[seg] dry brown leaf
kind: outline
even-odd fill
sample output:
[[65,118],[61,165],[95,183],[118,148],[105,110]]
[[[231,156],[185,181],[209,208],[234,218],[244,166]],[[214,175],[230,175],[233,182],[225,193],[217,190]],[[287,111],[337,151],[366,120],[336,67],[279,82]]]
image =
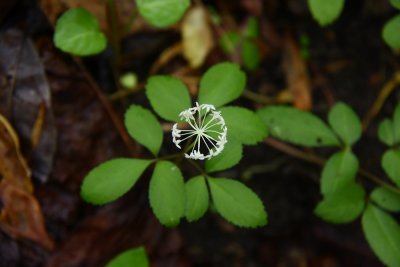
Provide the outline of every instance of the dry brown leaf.
[[19,141],[16,133],[5,117],[0,114],[0,173],[3,178],[0,183],[0,196],[3,206],[0,215],[0,227],[11,236],[15,238],[27,238],[39,243],[44,247],[50,250],[53,248],[53,243],[46,231],[43,215],[38,202],[32,194],[33,188],[31,181],[31,173],[20,151]]
[[209,21],[208,12],[201,6],[196,6],[189,10],[183,21],[181,30],[182,34],[183,50],[184,57],[188,60],[191,67],[196,68],[202,65],[208,54],[214,46],[214,43]]
[[309,78],[306,65],[303,59],[301,58],[298,46],[290,35],[287,35],[284,41],[284,62],[283,66],[285,71],[287,84],[289,89],[293,95],[294,106],[300,109],[305,110],[310,110],[312,106],[312,102],[311,89]]

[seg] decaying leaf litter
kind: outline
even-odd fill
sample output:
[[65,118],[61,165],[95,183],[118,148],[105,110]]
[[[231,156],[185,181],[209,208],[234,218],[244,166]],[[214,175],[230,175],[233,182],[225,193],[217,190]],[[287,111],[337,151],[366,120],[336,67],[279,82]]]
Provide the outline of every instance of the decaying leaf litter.
[[[248,154],[238,169],[231,170],[233,176],[240,178],[243,172],[250,173],[250,183],[269,205],[270,223],[268,227],[252,232],[236,228],[209,213],[204,221],[171,230],[163,228],[154,218],[149,209],[146,191],[149,179],[143,179],[137,188],[113,204],[98,208],[83,204],[79,196],[79,189],[82,178],[96,164],[116,156],[143,155],[143,151],[137,145],[127,144],[118,121],[129,103],[145,101],[140,92],[150,73],[168,73],[180,78],[190,85],[196,85],[205,67],[225,59],[241,63],[238,54],[227,55],[216,45],[217,35],[226,30],[239,29],[249,16],[256,16],[260,22],[261,67],[248,73],[247,97],[257,103],[293,103],[298,107],[324,114],[332,99],[340,99],[354,104],[355,108],[365,113],[387,78],[384,71],[399,68],[395,60],[378,39],[380,29],[368,21],[368,16],[375,16],[379,19],[389,16],[383,5],[375,10],[368,9],[368,0],[362,5],[367,15],[358,12],[359,6],[350,6],[348,12],[358,14],[355,18],[347,15],[335,26],[324,31],[318,29],[304,9],[304,4],[254,1],[220,2],[211,3],[218,9],[225,24],[218,27],[212,24],[209,10],[203,7],[195,7],[178,26],[158,35],[140,17],[125,31],[115,33],[115,29],[107,29],[109,21],[97,0],[83,4],[96,15],[111,38],[124,37],[121,55],[118,61],[111,62],[106,54],[81,61],[65,55],[53,47],[51,33],[55,18],[67,7],[81,6],[75,1],[56,2],[42,0],[39,9],[35,4],[23,2],[13,8],[2,11],[3,24],[0,42],[2,88],[1,93],[2,130],[1,193],[2,202],[0,248],[1,266],[102,266],[120,251],[144,244],[155,266],[275,266],[279,264],[308,266],[336,264],[351,266],[363,261],[378,266],[358,231],[358,226],[351,225],[338,229],[323,223],[310,215],[318,198],[318,186],[313,181],[319,170],[273,150],[267,146],[250,148],[243,152]],[[136,71],[139,77],[138,90],[126,93],[119,91],[113,102],[103,97],[116,92],[115,75],[130,70]],[[305,49],[299,41],[301,35],[308,35],[312,41],[308,48],[312,56],[307,60],[298,56],[298,50]],[[120,1],[117,7],[121,21],[129,21],[130,1]],[[370,155],[380,147],[359,145],[356,150]],[[198,48],[189,42],[197,38],[208,41]],[[29,14],[37,23],[34,28],[21,14]],[[251,101],[244,99],[239,103],[257,108]],[[381,112],[388,115],[391,111],[389,104]],[[259,93],[265,97],[254,99],[253,93]],[[376,134],[368,130],[366,140]],[[187,27],[194,27],[190,34],[185,33]],[[118,64],[117,73],[110,71]],[[380,52],[371,55],[371,50]],[[378,160],[371,157],[370,163]],[[357,33],[360,38],[352,38]]]

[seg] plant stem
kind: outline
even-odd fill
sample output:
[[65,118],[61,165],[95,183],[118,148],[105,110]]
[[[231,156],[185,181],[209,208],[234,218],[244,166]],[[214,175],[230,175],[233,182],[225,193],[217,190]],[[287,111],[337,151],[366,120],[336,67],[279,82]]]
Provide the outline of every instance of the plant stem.
[[[279,141],[268,137],[265,141],[266,144],[276,149],[292,156],[308,162],[313,163],[317,165],[322,166],[326,163],[326,159],[317,155],[307,152],[303,151],[285,143]],[[358,171],[359,174],[381,186],[382,186],[400,195],[400,189],[384,181],[377,176],[373,174],[362,168],[361,167]]]
[[90,86],[101,103],[105,109],[111,120],[118,132],[122,140],[126,146],[128,150],[130,155],[134,157],[137,157],[139,153],[138,152],[135,144],[128,134],[126,130],[122,121],[119,116],[115,111],[107,97],[104,95],[98,85],[87,71],[86,68],[81,61],[80,58],[74,57],[74,60],[78,66],[81,70],[85,78],[88,82]]
[[378,96],[372,106],[363,120],[363,127],[364,131],[367,129],[372,119],[378,114],[382,107],[384,103],[389,96],[398,85],[400,85],[400,72],[396,72],[392,78],[384,84],[384,85],[380,91]]
[[249,90],[244,90],[242,96],[248,99],[253,101],[254,102],[262,104],[271,104],[275,101],[273,99],[264,95],[253,92]]

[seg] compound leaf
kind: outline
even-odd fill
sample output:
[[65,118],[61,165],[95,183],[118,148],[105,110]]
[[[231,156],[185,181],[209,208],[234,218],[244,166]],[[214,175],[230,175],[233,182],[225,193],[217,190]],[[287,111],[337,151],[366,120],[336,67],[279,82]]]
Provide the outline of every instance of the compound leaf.
[[146,88],[146,94],[149,100],[151,105],[158,115],[163,118],[170,121],[179,121],[179,114],[184,110],[191,107],[191,99],[187,87],[183,83],[183,82],[173,77],[167,76],[160,76],[152,76],[148,81]]
[[177,22],[181,19],[185,12],[188,8],[190,4],[190,0],[135,0],[140,14],[142,16],[152,25],[160,28],[167,27]]
[[386,265],[392,267],[400,267],[400,226],[393,217],[389,214],[371,204],[369,204],[363,214],[362,219],[362,227],[366,238],[370,246],[379,259]]
[[337,152],[332,156],[329,159],[326,163],[323,169],[321,177],[321,193],[325,195],[334,192],[341,187],[344,186],[350,182],[354,182],[355,176],[358,170],[359,164],[358,160],[354,154],[349,150],[345,150]]
[[230,106],[221,108],[220,110],[225,121],[226,125],[228,129],[228,138],[232,137],[236,140],[244,144],[249,145],[253,145],[263,140],[267,135],[267,127],[259,117],[253,112],[245,108],[239,107],[234,107]]
[[209,206],[209,196],[207,187],[204,176],[195,176],[185,183],[186,203],[185,216],[189,222],[195,221],[201,218],[207,210]]
[[125,267],[129,266],[142,267],[148,267],[149,265],[148,259],[144,247],[137,247],[139,248],[130,249],[123,252],[118,255],[109,262],[106,266],[107,267]]
[[90,171],[83,180],[80,193],[82,198],[86,201],[90,203],[99,205],[108,203],[118,198],[130,190],[151,162],[150,160],[119,158],[117,159],[110,160],[99,165]]
[[171,227],[176,226],[184,215],[185,209],[185,186],[183,177],[178,167],[170,161],[159,161],[156,165],[150,182],[149,191],[149,200],[154,213],[160,222],[166,226]]
[[56,47],[65,52],[80,56],[86,56],[99,53],[106,48],[107,42],[105,35],[100,30],[96,17],[83,8],[76,8],[66,11],[58,20],[55,29],[54,42]]
[[245,87],[246,79],[245,73],[241,71],[239,66],[236,64],[226,62],[224,63],[220,63],[215,65],[206,71],[200,82],[199,95],[199,102],[202,104],[211,104],[217,107],[221,106],[238,98],[242,93]]
[[338,18],[342,11],[344,6],[344,0],[308,0],[308,5],[312,14],[313,18],[321,25],[319,26],[326,26],[330,24],[336,20]]
[[157,119],[149,110],[145,109],[138,105],[131,105],[129,109],[125,112],[125,125],[130,136],[145,147],[150,150],[153,155],[157,156],[161,146],[163,138],[163,132],[160,124]]
[[361,122],[359,118],[355,112],[347,105],[343,103],[339,102],[333,106],[329,113],[328,118],[329,123],[333,129],[339,136],[347,145],[352,145],[360,138],[362,130]]
[[308,112],[302,111],[292,107],[280,106],[269,106],[259,110],[257,112],[267,126],[270,134],[278,139],[300,145],[312,147],[316,147],[338,145],[339,142],[335,135],[325,123],[318,117]]
[[362,213],[365,203],[365,192],[363,188],[359,185],[355,183],[349,183],[349,185],[338,188],[335,192],[325,196],[324,198],[318,205],[314,211],[316,215],[317,215],[324,220],[333,223],[348,223],[354,220]]
[[205,162],[205,168],[207,172],[212,172],[224,170],[236,165],[241,159],[242,157],[243,149],[241,144],[232,138],[231,137],[227,143],[226,143],[223,151],[218,155],[214,157],[213,157]]
[[387,175],[396,185],[400,187],[400,150],[396,149],[390,149],[383,155],[381,164],[384,170]]
[[223,178],[212,178],[208,178],[213,203],[218,213],[228,221],[240,227],[251,227],[251,228],[263,226],[267,223],[267,214],[262,202],[255,193],[243,184],[234,180]]
[[396,212],[400,211],[400,195],[384,187],[379,187],[375,189],[374,189],[372,193],[371,194],[371,199],[377,204],[381,207],[387,210],[392,212]]

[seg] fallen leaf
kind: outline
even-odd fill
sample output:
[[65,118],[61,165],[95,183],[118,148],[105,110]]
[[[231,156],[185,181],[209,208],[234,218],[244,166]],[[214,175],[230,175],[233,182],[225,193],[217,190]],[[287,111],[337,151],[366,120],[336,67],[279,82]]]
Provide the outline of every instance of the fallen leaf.
[[182,32],[183,51],[184,57],[188,60],[191,67],[196,68],[202,65],[208,54],[214,46],[214,43],[209,21],[208,13],[206,11],[202,6],[196,6],[189,10],[182,23],[181,34]]
[[53,247],[53,242],[47,233],[42,212],[40,207],[36,199],[32,194],[33,188],[30,175],[31,173],[20,151],[19,141],[16,133],[4,116],[0,115],[0,173],[3,178],[0,183],[0,197],[3,204],[0,215],[0,226],[6,233],[15,238],[26,238],[37,242],[50,251]]
[[292,92],[293,96],[294,106],[300,109],[305,110],[310,110],[312,106],[312,100],[310,84],[309,78],[306,65],[303,59],[301,58],[298,46],[290,35],[287,35],[284,41],[284,60],[283,65],[289,90]]

